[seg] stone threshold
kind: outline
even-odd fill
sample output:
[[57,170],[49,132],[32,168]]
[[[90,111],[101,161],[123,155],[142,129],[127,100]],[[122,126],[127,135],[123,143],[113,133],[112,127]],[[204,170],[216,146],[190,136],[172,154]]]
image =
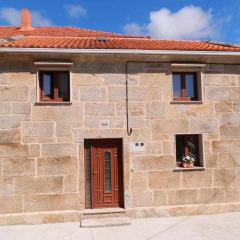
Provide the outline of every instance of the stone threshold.
[[34,106],[67,106],[72,105],[72,102],[36,102],[35,101]]
[[126,213],[126,209],[122,208],[99,208],[97,209],[87,209],[83,210],[83,215],[88,215],[99,214],[103,214],[118,213]]

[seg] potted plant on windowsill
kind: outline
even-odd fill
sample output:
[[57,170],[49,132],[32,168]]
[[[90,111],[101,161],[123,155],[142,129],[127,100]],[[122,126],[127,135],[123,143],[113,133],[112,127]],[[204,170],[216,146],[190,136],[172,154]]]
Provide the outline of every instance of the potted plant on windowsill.
[[194,167],[194,163],[195,159],[193,157],[187,156],[185,157],[183,157],[182,162],[183,169],[184,168],[193,168]]

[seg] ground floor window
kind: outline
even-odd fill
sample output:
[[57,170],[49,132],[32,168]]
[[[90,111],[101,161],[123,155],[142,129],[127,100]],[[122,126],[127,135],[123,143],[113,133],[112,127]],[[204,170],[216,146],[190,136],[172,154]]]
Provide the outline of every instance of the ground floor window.
[[185,135],[176,135],[176,156],[177,166],[180,167],[188,166],[189,167],[202,167],[203,165],[202,150],[202,135],[196,134],[189,134]]

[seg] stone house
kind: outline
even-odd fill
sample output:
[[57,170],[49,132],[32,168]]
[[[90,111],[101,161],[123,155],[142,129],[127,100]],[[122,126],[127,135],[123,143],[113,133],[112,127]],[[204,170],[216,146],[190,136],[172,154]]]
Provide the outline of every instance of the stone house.
[[[0,27],[0,224],[18,224],[78,221],[88,214],[104,214],[118,217],[124,215],[135,217],[207,214],[240,210],[240,48],[233,45],[201,41],[182,41],[156,40],[146,37],[109,33],[69,27],[31,27],[29,12],[25,8],[22,12],[22,22],[20,27]],[[189,156],[194,162],[194,166],[183,164]]]

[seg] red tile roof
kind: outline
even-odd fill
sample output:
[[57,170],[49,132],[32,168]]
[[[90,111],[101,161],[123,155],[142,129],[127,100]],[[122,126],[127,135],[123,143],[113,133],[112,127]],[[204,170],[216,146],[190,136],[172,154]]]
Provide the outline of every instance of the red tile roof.
[[[204,51],[240,51],[240,47],[225,44],[202,41],[172,40],[161,40],[151,39],[145,36],[135,36],[124,34],[111,33],[91,30],[77,28],[75,27],[35,27],[29,31],[21,31],[16,27],[4,27],[0,27],[0,47],[2,48],[6,47],[25,48],[57,48],[80,49],[130,49],[153,50],[169,50]],[[15,36],[20,36],[14,40]]]

